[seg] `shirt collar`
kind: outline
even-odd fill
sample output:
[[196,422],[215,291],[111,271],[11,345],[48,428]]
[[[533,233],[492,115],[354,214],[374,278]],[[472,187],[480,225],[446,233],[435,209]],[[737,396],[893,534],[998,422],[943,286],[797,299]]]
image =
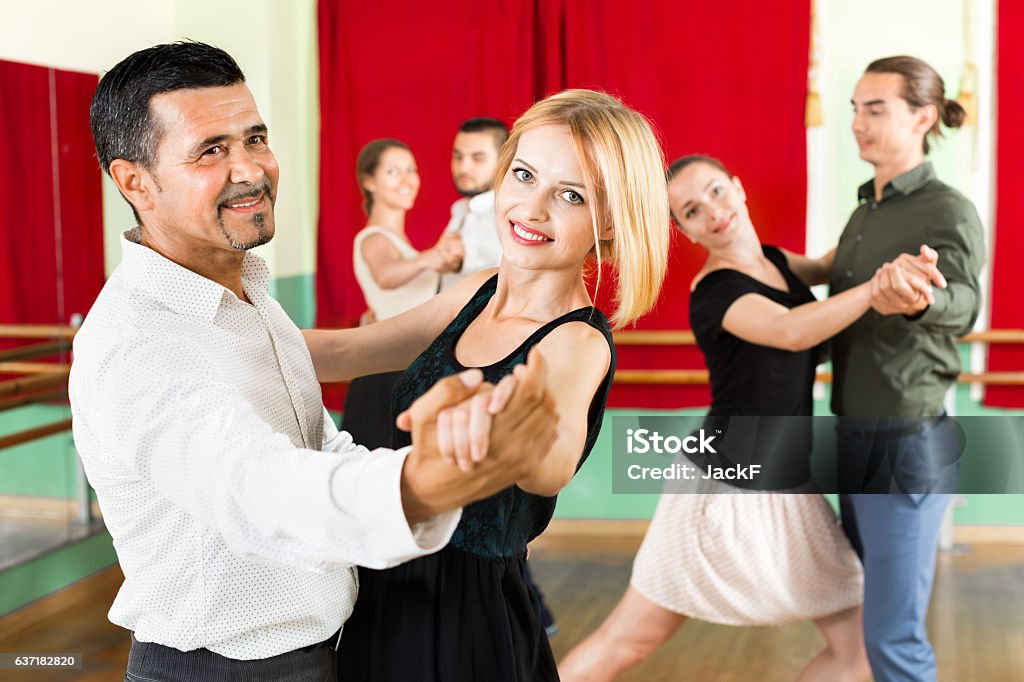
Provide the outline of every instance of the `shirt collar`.
[[489,190],[474,196],[469,199],[469,208],[470,212],[490,211],[494,208],[495,194],[493,190]]
[[[168,259],[154,250],[140,243],[140,228],[136,227],[121,234],[122,255],[121,269],[132,284],[142,289],[179,314],[195,316],[209,320],[214,318],[225,296],[236,299],[235,294],[220,284],[202,276]],[[271,274],[264,260],[248,251],[242,263],[242,281],[245,292],[254,305],[261,306],[266,298]]]
[[[906,195],[911,194],[936,177],[931,161],[925,161],[914,168],[898,176],[889,182],[883,189],[883,200],[890,197],[894,191]],[[874,195],[874,180],[872,179],[861,185],[858,189],[858,200],[870,200]]]

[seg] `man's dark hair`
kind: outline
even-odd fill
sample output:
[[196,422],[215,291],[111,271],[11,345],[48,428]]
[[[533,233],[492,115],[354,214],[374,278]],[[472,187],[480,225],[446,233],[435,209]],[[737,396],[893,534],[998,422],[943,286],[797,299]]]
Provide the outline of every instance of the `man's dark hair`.
[[459,128],[459,132],[468,133],[489,132],[494,136],[496,147],[500,150],[503,145],[508,138],[509,134],[509,130],[505,123],[498,119],[490,117],[474,117],[463,122]]
[[111,162],[116,159],[124,159],[148,168],[154,163],[157,147],[163,134],[150,111],[150,101],[156,95],[177,90],[236,85],[245,82],[244,74],[231,56],[223,50],[200,42],[185,41],[158,45],[136,52],[121,61],[103,76],[94,94],[90,109],[90,123],[100,167],[108,174]]

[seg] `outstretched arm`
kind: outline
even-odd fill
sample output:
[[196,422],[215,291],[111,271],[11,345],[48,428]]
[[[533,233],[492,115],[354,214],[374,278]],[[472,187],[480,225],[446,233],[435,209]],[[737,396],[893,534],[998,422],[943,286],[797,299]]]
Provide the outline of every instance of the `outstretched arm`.
[[748,293],[738,298],[729,306],[722,320],[722,328],[740,339],[754,344],[796,352],[811,348],[832,337],[862,316],[870,307],[870,281],[824,300],[805,304],[792,308],[788,308],[760,294]]
[[902,267],[888,263],[879,268],[872,280],[824,300],[787,308],[760,294],[748,293],[736,299],[729,307],[723,317],[722,326],[726,331],[750,343],[792,351],[801,351],[813,347],[837,334],[863,315],[877,299],[879,289],[892,279],[893,273],[899,273],[899,283],[905,288],[907,296],[919,297],[923,301],[930,302],[934,300],[929,279],[942,288],[947,283],[922,250],[922,255],[915,258],[907,256]]
[[600,332],[582,322],[574,322],[560,326],[538,344],[548,363],[547,387],[554,400],[554,408],[558,416],[558,428],[545,458],[527,475],[516,480],[517,485],[527,492],[545,496],[555,495],[570,482],[576,471],[587,437],[589,407],[608,370],[611,360],[611,353],[607,341]]
[[826,254],[816,259],[781,249],[787,260],[787,264],[791,271],[808,287],[828,283],[834,264],[836,249],[834,248]]
[[366,237],[359,246],[363,257],[375,282],[383,289],[394,289],[402,286],[425,270],[430,270],[440,273],[452,271],[461,263],[463,252],[460,237],[456,234],[445,233],[434,246],[421,252],[413,258],[404,258],[395,246],[382,234],[372,234]]
[[303,335],[310,353],[318,381],[325,382],[345,381],[360,376],[404,369],[438,336],[481,285],[493,274],[495,270],[486,270],[468,277],[419,306],[399,315],[364,327],[334,330],[303,330]]

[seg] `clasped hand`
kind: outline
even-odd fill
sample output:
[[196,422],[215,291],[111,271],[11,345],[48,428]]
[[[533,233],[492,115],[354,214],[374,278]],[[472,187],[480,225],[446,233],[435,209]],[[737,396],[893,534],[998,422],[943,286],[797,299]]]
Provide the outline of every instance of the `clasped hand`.
[[938,252],[923,244],[918,255],[904,253],[891,262],[878,268],[870,283],[870,299],[872,308],[882,315],[902,314],[913,315],[920,313],[935,302],[932,285],[945,288],[948,284],[937,266]]
[[453,232],[444,232],[433,247],[428,251],[428,255],[431,269],[439,273],[455,272],[461,269],[464,256],[464,248],[460,234]]
[[412,433],[413,448],[403,473],[403,499],[409,520],[423,518],[492,494],[530,475],[546,456],[555,439],[558,420],[554,401],[547,386],[545,362],[538,348],[533,348],[525,365],[519,365],[496,386],[483,381],[480,370],[471,370],[441,380],[396,418],[396,426]]

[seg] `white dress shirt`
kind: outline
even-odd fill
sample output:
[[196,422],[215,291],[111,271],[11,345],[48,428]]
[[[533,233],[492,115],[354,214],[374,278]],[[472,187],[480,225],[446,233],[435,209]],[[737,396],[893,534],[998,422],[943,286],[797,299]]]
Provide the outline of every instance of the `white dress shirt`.
[[249,252],[243,262],[243,285],[250,305],[219,285],[136,243],[136,230],[122,236],[123,260],[102,290],[74,341],[74,363],[69,383],[75,442],[111,533],[125,580],[108,615],[112,622],[134,631],[137,639],[187,651],[202,647],[234,659],[262,659],[322,641],[336,632],[351,613],[357,594],[356,564],[380,569],[438,550],[447,543],[461,512],[447,513],[409,529],[400,497],[400,474],[407,451],[368,451],[337,430],[325,411],[312,363],[300,332],[267,292],[270,271],[262,260]]
[[440,290],[445,290],[465,277],[481,270],[499,265],[503,254],[501,243],[497,234],[494,191],[492,190],[454,202],[451,208],[451,217],[445,231],[458,232],[461,236],[465,254],[460,272],[442,274]]

